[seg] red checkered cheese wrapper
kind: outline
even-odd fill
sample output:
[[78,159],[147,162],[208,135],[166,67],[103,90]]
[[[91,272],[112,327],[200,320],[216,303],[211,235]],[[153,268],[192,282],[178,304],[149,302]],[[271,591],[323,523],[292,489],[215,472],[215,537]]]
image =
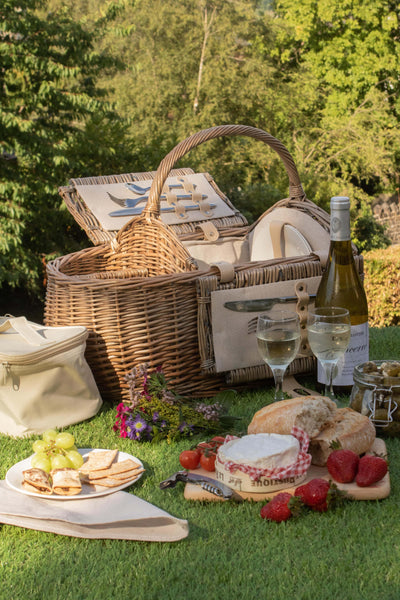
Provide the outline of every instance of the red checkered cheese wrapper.
[[[263,477],[270,479],[276,479],[280,480],[290,477],[295,477],[300,476],[307,472],[310,466],[312,457],[308,454],[309,442],[310,442],[308,434],[303,430],[294,425],[291,431],[291,435],[299,441],[300,447],[299,453],[296,461],[290,465],[283,467],[271,469],[260,469],[244,464],[239,464],[229,461],[221,461],[217,453],[217,459],[229,472],[233,472],[237,470],[247,474],[253,480],[257,480]],[[226,436],[225,440],[226,442],[234,439],[238,439],[237,436]]]

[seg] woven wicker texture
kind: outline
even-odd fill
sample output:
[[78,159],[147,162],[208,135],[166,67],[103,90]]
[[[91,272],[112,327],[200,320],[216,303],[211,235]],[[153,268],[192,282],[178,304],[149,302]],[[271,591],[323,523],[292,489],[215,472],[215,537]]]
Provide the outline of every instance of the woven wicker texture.
[[[129,397],[128,386],[125,377],[133,367],[147,362],[151,370],[161,365],[177,393],[208,397],[227,385],[226,378],[209,372],[204,362],[206,351],[202,347],[203,365],[198,344],[210,345],[210,335],[202,333],[199,341],[199,325],[207,319],[207,310],[198,310],[206,294],[204,278],[209,278],[212,287],[218,285],[218,270],[214,267],[206,271],[196,271],[192,261],[174,233],[163,225],[159,218],[161,190],[175,162],[194,147],[215,137],[245,135],[268,144],[280,154],[289,178],[290,197],[282,203],[307,211],[325,227],[329,228],[329,217],[306,198],[300,182],[296,167],[287,149],[277,140],[262,130],[240,125],[226,125],[205,130],[195,134],[177,145],[161,162],[154,178],[146,207],[140,216],[133,219],[121,230],[113,241],[59,258],[48,264],[45,320],[48,325],[85,325],[89,331],[86,356],[94,374],[103,398],[118,401]],[[270,261],[235,266],[235,281],[233,287],[279,281],[281,270],[272,266]],[[282,264],[288,263],[285,277],[295,279],[300,272],[302,277],[320,275],[321,269],[319,258],[307,255],[303,260],[281,259]],[[311,358],[295,360],[291,368],[292,373],[309,371]],[[265,368],[235,378],[235,382],[242,378],[247,386],[254,378],[269,376]],[[243,236],[249,230],[243,227]]]
[[[72,179],[69,186],[60,187],[59,192],[69,210],[78,224],[83,228],[92,242],[96,245],[111,241],[117,234],[119,230],[109,231],[104,229],[98,219],[88,208],[76,189],[80,185],[98,185],[144,181],[148,182],[154,178],[156,171],[133,173],[105,176]],[[234,212],[233,216],[210,219],[212,223],[219,231],[221,236],[243,235],[244,229],[248,224],[245,218],[233,205],[227,197],[219,188],[209,173],[203,174],[215,192]],[[170,229],[181,239],[188,240],[203,239],[204,235],[202,229],[198,227],[196,222],[185,222],[185,223],[169,225]],[[183,168],[179,169],[172,169],[169,176],[185,176],[195,173],[191,168]]]

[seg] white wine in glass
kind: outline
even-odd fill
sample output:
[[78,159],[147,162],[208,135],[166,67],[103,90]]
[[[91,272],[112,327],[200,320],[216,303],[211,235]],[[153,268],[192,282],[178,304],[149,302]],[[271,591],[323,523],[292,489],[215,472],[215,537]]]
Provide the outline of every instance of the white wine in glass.
[[283,377],[289,364],[295,359],[300,345],[300,325],[298,315],[293,312],[276,310],[266,314],[259,315],[257,326],[257,341],[259,354],[268,365],[272,371],[275,383],[275,392],[274,401],[279,401],[284,399],[284,394],[282,390]]
[[350,315],[348,310],[340,307],[320,307],[309,309],[307,326],[308,332],[308,340],[312,351],[321,364],[325,372],[325,395],[336,402],[338,402],[334,394],[332,382],[334,370],[339,360],[345,353],[350,341],[351,329]]

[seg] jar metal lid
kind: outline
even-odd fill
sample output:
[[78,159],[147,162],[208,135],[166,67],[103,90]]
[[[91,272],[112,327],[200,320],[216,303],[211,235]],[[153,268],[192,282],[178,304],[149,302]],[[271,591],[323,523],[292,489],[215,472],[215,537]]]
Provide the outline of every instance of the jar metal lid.
[[[365,386],[365,387],[373,389],[377,386],[384,388],[400,387],[400,376],[387,376],[378,371],[364,372],[364,367],[370,363],[363,363],[356,366],[353,371],[353,376],[354,382]],[[400,361],[390,360],[378,360],[376,361],[368,361],[374,363],[379,368],[385,363],[395,362],[399,363]]]

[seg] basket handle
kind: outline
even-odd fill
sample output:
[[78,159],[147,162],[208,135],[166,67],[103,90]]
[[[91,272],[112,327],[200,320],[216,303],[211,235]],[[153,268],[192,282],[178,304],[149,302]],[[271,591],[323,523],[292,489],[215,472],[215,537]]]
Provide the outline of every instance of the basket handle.
[[13,329],[28,343],[35,346],[39,346],[44,345],[49,343],[49,341],[41,335],[39,333],[29,322],[25,317],[12,317],[3,322],[0,326],[0,333],[6,332],[9,329]]
[[169,174],[175,163],[193,148],[211,139],[227,136],[237,136],[244,135],[261,141],[265,143],[275,150],[282,160],[289,178],[289,188],[290,198],[305,199],[305,193],[302,187],[296,166],[291,155],[285,146],[277,139],[270,134],[261,129],[243,125],[222,125],[202,130],[190,136],[181,142],[172,150],[168,153],[160,163],[151,186],[149,193],[149,197],[145,208],[142,213],[143,216],[149,216],[152,214],[160,215],[160,197],[165,182]]

